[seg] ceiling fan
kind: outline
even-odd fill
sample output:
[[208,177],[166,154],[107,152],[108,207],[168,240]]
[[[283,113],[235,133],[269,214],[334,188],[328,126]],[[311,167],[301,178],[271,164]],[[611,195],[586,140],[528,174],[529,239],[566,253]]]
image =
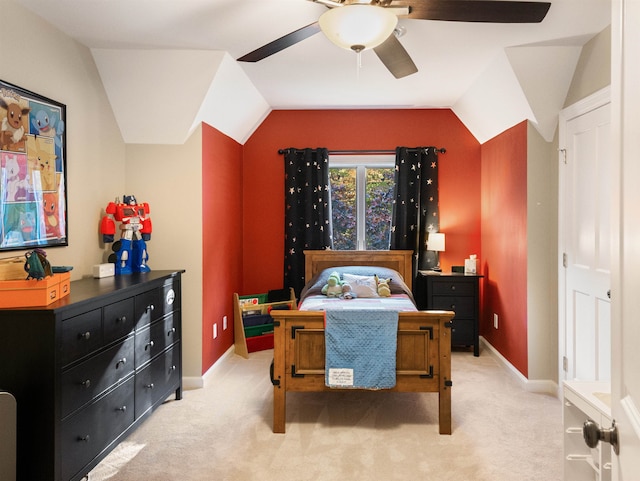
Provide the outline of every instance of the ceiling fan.
[[[358,53],[366,49],[372,49],[390,72],[398,79],[419,71],[413,61],[398,39],[404,29],[397,27],[397,18],[466,22],[503,23],[539,23],[544,19],[550,7],[550,2],[495,0],[309,0],[326,6],[330,9],[321,16],[318,21],[300,28],[261,47],[237,59],[243,62],[257,62],[289,47],[321,31],[333,42],[344,48],[350,49]],[[354,41],[347,38],[357,30],[369,35],[374,30],[371,26],[374,22],[377,26],[372,39]],[[365,10],[373,16],[364,19]]]

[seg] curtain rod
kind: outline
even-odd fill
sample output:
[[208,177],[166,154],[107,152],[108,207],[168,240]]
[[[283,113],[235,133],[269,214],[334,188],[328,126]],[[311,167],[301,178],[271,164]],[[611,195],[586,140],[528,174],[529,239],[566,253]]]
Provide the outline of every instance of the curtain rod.
[[[329,155],[355,155],[359,154],[378,155],[383,155],[396,154],[395,150],[333,150],[329,150]],[[289,149],[281,149],[277,151],[281,156],[288,152]],[[436,148],[436,151],[443,154],[447,152],[445,148]],[[421,147],[417,148],[409,148],[408,151],[413,151],[422,149],[425,147]]]

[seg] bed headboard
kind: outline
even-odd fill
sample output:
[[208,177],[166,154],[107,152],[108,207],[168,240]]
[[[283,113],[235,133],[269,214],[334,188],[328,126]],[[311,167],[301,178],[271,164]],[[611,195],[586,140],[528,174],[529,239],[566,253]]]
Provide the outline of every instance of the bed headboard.
[[399,271],[410,290],[412,287],[412,275],[413,251],[409,250],[365,251],[346,251],[324,250],[305,250],[305,281],[309,281],[316,273],[327,268],[352,265],[377,266],[390,268]]

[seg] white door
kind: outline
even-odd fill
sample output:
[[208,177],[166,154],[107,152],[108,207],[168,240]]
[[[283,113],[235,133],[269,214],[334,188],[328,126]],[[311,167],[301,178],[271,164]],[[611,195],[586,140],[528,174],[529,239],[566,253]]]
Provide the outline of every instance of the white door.
[[612,0],[612,129],[614,168],[614,185],[620,186],[613,191],[618,195],[613,197],[612,238],[612,328],[612,414],[619,431],[619,456],[612,456],[614,481],[634,481],[640,479],[640,88],[640,28],[640,0]]
[[561,264],[559,278],[560,353],[561,357],[560,380],[610,381],[610,302],[609,298],[611,262],[610,252],[611,220],[611,124],[610,89],[607,88],[561,112],[560,127],[560,223],[559,227]]

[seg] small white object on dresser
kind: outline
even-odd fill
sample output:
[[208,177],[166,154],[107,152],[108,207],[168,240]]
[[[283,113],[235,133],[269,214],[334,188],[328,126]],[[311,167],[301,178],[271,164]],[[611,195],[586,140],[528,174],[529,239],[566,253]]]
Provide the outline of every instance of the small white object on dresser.
[[115,264],[111,263],[102,263],[104,264],[93,265],[93,277],[96,278],[110,277],[115,275]]

